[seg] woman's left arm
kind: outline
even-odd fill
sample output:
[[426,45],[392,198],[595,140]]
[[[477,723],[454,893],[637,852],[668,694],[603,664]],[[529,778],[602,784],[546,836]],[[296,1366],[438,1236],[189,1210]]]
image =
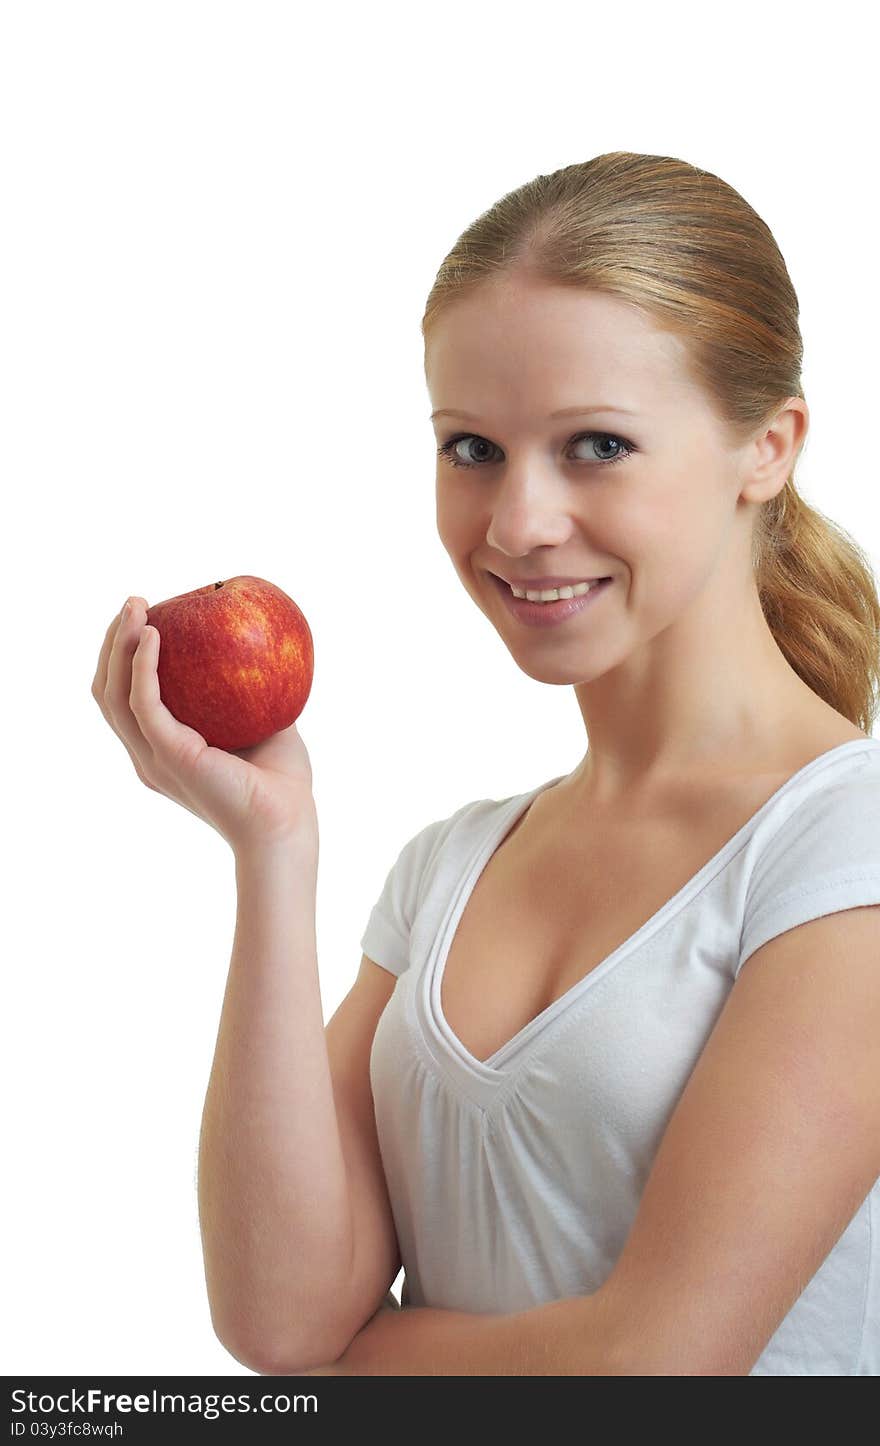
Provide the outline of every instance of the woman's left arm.
[[[600,1294],[557,1301],[515,1314],[480,1314],[416,1306],[396,1311],[380,1311],[363,1327],[337,1362],[302,1373],[308,1375],[514,1375],[617,1374],[602,1332],[592,1327],[597,1350],[590,1369],[586,1369],[583,1334],[586,1307],[590,1301],[599,1303]],[[579,1349],[574,1354],[570,1346],[576,1329],[580,1338]]]
[[378,1312],[334,1364],[309,1374],[416,1374],[747,1375],[880,1176],[880,906],[871,905],[822,916],[780,934],[755,951],[742,968],[666,1128],[621,1255],[600,1290],[506,1316],[420,1308]]

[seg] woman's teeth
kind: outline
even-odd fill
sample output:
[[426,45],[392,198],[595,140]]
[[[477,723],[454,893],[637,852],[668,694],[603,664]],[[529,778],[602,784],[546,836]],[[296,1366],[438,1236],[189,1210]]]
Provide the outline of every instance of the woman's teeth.
[[529,600],[533,602],[550,602],[568,598],[582,596],[596,586],[601,579],[579,583],[572,586],[564,586],[559,588],[539,591],[521,590],[511,586],[511,591],[515,597]]

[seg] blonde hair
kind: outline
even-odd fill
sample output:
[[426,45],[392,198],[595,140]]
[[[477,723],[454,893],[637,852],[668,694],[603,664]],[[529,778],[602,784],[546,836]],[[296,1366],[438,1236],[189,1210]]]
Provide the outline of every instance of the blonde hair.
[[[798,299],[781,253],[767,225],[737,191],[714,174],[678,158],[617,151],[540,176],[503,196],[460,235],[436,274],[421,324],[425,347],[432,326],[446,306],[490,280],[517,273],[554,284],[604,292],[630,302],[686,343],[689,367],[735,446],[758,434],[788,397],[803,397]],[[793,468],[782,490],[758,508],[751,556],[762,610],[779,649],[803,681],[837,711],[870,735],[878,703],[880,672],[880,602],[870,561],[851,536],[797,493]]]

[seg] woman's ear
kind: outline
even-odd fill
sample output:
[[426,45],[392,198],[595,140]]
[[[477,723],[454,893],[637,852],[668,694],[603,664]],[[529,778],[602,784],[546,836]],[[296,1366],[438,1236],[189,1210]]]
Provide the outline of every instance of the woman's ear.
[[793,470],[805,442],[809,426],[809,410],[803,398],[791,396],[776,414],[771,424],[750,443],[741,474],[741,495],[748,501],[762,503],[768,501],[783,489]]

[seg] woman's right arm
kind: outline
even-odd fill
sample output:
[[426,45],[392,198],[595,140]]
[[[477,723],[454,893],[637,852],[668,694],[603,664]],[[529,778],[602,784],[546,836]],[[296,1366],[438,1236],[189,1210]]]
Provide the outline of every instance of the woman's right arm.
[[207,1283],[214,1329],[231,1353],[255,1371],[291,1375],[337,1359],[376,1308],[399,1268],[396,1238],[373,1126],[368,1061],[374,1027],[395,983],[394,976],[371,962],[324,1031],[315,940],[315,859],[307,850],[294,847],[237,856],[238,907],[234,943],[213,1065],[204,1106],[199,1155],[199,1211]]
[[375,1132],[369,1078],[369,1053],[374,1030],[396,978],[364,957],[357,982],[324,1030],[314,930],[319,839],[308,755],[294,725],[251,749],[236,753],[210,748],[198,734],[175,720],[160,699],[156,669],[158,641],[142,631],[145,611],[136,605],[131,619],[116,618],[108,629],[92,688],[103,713],[126,746],[142,781],[205,819],[229,841],[235,860],[237,915],[233,947],[202,1123],[199,1150],[199,1210],[208,1297],[215,1331],[231,1353],[253,1370],[290,1374],[336,1359],[375,1310],[399,1270],[399,1255]]

